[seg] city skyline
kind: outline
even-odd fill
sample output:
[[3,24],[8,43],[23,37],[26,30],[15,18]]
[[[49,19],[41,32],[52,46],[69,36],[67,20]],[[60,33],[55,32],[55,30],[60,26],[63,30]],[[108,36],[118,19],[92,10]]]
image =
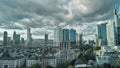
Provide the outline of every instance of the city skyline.
[[[120,1],[116,0],[96,0],[92,1],[84,0],[86,1],[78,0],[65,0],[57,1],[53,0],[51,1],[47,0],[43,1],[36,0],[32,1],[32,0],[27,1],[21,0],[10,0],[12,1],[6,0],[1,0],[0,5],[1,5],[0,12],[1,16],[0,23],[1,21],[0,30],[0,40],[3,40],[2,35],[3,37],[3,32],[6,31],[8,32],[8,36],[12,36],[13,32],[15,31],[19,34],[26,39],[26,33],[27,35],[26,28],[26,27],[30,27],[31,29],[33,39],[34,38],[40,38],[44,39],[44,35],[46,30],[50,38],[54,39],[53,38],[53,35],[54,31],[53,31],[56,26],[62,26],[60,27],[65,28],[72,29],[70,28],[76,29],[77,32],[80,33],[84,32],[83,33],[84,36],[88,36],[84,39],[93,39],[93,36],[95,32],[95,28],[97,28],[92,26],[96,26],[97,23],[106,21],[110,19],[114,20],[113,19],[114,15],[113,14],[113,10],[115,7],[115,3],[117,6],[120,2]],[[98,1],[99,3],[99,4],[97,3]],[[31,5],[28,4],[30,3]],[[49,8],[48,6],[49,3]],[[54,6],[56,7],[53,7]]]

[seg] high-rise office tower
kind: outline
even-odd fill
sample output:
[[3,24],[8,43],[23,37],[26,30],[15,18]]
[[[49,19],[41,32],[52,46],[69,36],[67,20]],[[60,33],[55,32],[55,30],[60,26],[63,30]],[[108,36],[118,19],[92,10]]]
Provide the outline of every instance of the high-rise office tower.
[[115,46],[116,45],[115,42],[116,44],[115,39],[115,22],[109,21],[107,25],[107,37],[108,45],[111,46]]
[[97,30],[96,34],[98,35],[98,40],[102,41],[103,45],[107,45],[107,33],[106,24],[108,23],[102,23],[97,25]]
[[72,45],[76,45],[76,30],[72,29],[70,31],[70,44]]
[[3,45],[7,45],[8,34],[7,31],[4,31],[3,41]]
[[96,34],[94,34],[94,38],[95,46],[98,46],[98,35]]
[[76,45],[80,44],[79,43],[79,35],[80,34],[76,33]]
[[54,44],[55,46],[59,46],[59,48],[62,44],[63,36],[62,28],[59,26],[57,26],[54,30]]
[[27,28],[27,45],[31,45],[32,43],[31,29],[29,28]]
[[84,44],[82,44],[83,42],[83,37],[82,39],[83,35],[81,33],[79,36],[79,44],[80,46]]
[[13,40],[15,40],[16,36],[16,31],[14,31],[13,36]]
[[25,44],[25,42],[24,38],[21,38],[21,44]]
[[13,43],[15,46],[16,38],[16,31],[14,31],[13,34]]
[[45,45],[49,44],[48,43],[48,34],[45,34]]
[[8,37],[7,40],[7,44],[10,45],[11,43],[11,37]]
[[63,47],[66,49],[70,49],[70,40],[69,33],[69,29],[63,29]]
[[15,40],[15,45],[19,45],[20,43],[20,35],[17,34]]
[[115,32],[116,44],[118,46],[120,46],[120,19],[118,18],[117,9],[115,7],[114,13],[115,25]]

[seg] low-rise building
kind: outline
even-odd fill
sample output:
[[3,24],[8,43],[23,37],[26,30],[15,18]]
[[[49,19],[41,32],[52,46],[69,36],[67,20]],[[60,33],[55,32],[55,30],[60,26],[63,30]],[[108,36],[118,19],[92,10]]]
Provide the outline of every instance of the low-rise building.
[[27,58],[26,61],[26,67],[29,68],[34,64],[38,64],[36,63],[40,64],[40,60],[39,62],[38,58]]
[[21,57],[20,58],[12,57],[1,57],[0,60],[0,68],[19,68],[23,66],[25,62],[25,58]]

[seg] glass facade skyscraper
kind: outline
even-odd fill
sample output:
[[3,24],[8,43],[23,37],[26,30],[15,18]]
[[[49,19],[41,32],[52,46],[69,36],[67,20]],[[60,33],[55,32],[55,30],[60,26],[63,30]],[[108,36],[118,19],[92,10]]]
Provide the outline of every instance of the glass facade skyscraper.
[[61,26],[57,26],[54,30],[54,45],[56,46],[60,46],[62,43],[63,37],[63,33],[62,28],[59,27]]
[[70,43],[72,44],[76,44],[76,30],[72,29],[70,31]]
[[106,24],[108,23],[100,23],[102,24],[98,24],[97,27],[97,31],[98,39],[101,39],[103,44],[106,45],[107,45],[107,33]]
[[117,13],[117,10],[115,8],[114,13],[115,25],[115,32],[116,44],[118,46],[120,46],[120,20]]
[[68,35],[70,35],[69,31],[70,33],[69,29],[63,29],[63,46],[65,49],[69,49],[70,47],[70,36]]

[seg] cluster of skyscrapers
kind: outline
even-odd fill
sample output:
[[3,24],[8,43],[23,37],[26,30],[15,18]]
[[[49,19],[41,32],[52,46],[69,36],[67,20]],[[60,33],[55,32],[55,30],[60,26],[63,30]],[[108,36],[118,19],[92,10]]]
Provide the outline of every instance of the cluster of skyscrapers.
[[4,32],[3,36],[4,34],[3,39],[3,45],[19,45],[23,44],[21,45],[25,44],[28,46],[32,44],[32,38],[31,29],[29,28],[27,28],[27,37],[26,44],[24,39],[23,37],[20,37],[20,34],[16,34],[16,31],[13,32],[13,38],[9,37],[8,38],[8,34],[7,31],[4,31]]
[[20,34],[16,34],[16,31],[14,31],[13,36],[13,40],[10,36],[9,38],[8,35],[7,31],[4,31],[3,41],[3,45],[15,45],[24,44],[24,38],[22,38],[21,39]]
[[97,26],[95,37],[95,41],[97,46],[103,45],[116,46],[114,45],[119,46],[120,44],[120,20],[117,13],[117,11],[115,8],[114,13],[114,21],[110,20],[107,22],[99,24]]
[[[63,49],[64,48],[68,49],[72,46],[75,46],[77,44],[78,38],[77,39],[78,36],[75,29],[63,29],[59,26],[57,26],[54,30],[54,45],[58,46]],[[82,36],[82,35],[81,34],[81,36]],[[82,37],[81,38],[82,40]]]

